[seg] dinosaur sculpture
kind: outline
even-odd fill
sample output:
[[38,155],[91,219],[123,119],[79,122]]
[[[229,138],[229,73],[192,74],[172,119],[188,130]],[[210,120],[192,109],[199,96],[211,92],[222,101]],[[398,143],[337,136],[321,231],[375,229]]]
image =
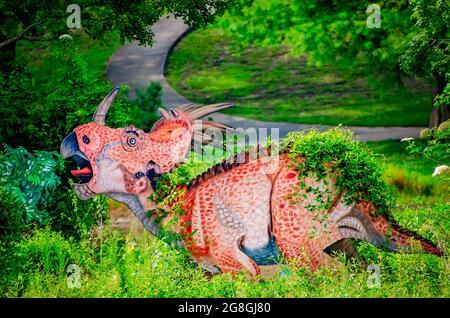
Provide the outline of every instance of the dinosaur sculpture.
[[[296,261],[300,264],[315,269],[324,264],[326,249],[334,244],[347,248],[346,239],[355,238],[368,241],[378,246],[383,246],[392,251],[413,251],[411,238],[417,239],[422,250],[428,253],[443,255],[442,251],[433,243],[389,221],[386,217],[374,213],[374,205],[365,201],[349,203],[341,200],[343,193],[335,188],[332,173],[329,182],[318,183],[314,178],[298,179],[299,171],[291,165],[292,159],[285,153],[270,157],[270,149],[259,148],[259,156],[251,156],[247,151],[230,160],[214,166],[187,185],[178,186],[183,194],[172,201],[165,209],[170,209],[172,204],[179,204],[185,212],[180,216],[179,231],[185,234],[184,244],[195,260],[206,268],[235,273],[245,270],[252,275],[260,274],[260,265],[276,263],[282,257]],[[231,104],[217,104],[205,106],[185,105],[168,111],[160,109],[161,118],[148,134],[132,125],[124,128],[114,129],[105,126],[105,120],[109,107],[120,90],[116,88],[99,104],[91,122],[78,127],[62,141],[60,152],[63,158],[73,158],[81,169],[72,171],[73,176],[81,177],[81,183],[73,184],[73,188],[79,199],[86,200],[97,194],[104,194],[115,200],[125,203],[148,231],[157,235],[161,225],[171,218],[169,214],[161,223],[156,222],[157,212],[149,216],[146,211],[157,211],[155,203],[148,198],[154,193],[158,178],[174,169],[188,152],[194,135],[194,120],[229,107]],[[314,217],[306,207],[314,195],[298,188],[301,181],[337,194],[327,212],[327,226],[325,231],[321,221]],[[213,127],[224,131],[228,126],[215,122],[203,121],[203,129]],[[302,193],[301,200],[291,200],[290,195],[295,191]],[[314,236],[309,235],[312,228],[320,229]]]

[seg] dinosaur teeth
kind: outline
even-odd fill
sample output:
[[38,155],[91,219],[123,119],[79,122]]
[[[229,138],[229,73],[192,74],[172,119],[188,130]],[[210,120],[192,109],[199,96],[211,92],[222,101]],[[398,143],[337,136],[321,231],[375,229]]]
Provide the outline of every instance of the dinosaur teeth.
[[94,192],[90,190],[88,186],[85,184],[72,184],[72,187],[77,196],[82,200],[86,200],[94,196],[95,194]]

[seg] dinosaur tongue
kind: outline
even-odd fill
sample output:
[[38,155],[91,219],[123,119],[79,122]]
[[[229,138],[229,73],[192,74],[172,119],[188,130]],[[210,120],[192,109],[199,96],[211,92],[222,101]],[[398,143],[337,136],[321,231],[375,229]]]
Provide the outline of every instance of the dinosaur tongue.
[[85,167],[85,168],[78,170],[71,170],[71,174],[74,176],[88,176],[92,175],[92,169],[89,167]]

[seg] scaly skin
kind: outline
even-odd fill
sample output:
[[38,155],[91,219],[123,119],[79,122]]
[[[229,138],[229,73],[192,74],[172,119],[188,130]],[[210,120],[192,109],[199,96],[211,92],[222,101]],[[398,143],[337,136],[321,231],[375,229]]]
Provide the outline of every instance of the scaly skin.
[[[256,153],[244,153],[234,158],[232,162],[224,162],[211,168],[192,182],[190,186],[178,187],[185,192],[178,200],[185,212],[180,219],[179,230],[185,239],[184,244],[196,261],[208,268],[218,267],[222,272],[237,273],[244,270],[254,276],[261,274],[256,259],[263,254],[274,240],[282,257],[296,261],[300,265],[315,269],[325,264],[324,250],[334,243],[347,238],[363,239],[378,245],[387,245],[387,249],[412,251],[412,238],[418,239],[423,250],[432,254],[442,255],[442,251],[429,241],[388,221],[384,216],[375,216],[373,204],[366,202],[347,204],[342,199],[344,194],[336,189],[332,172],[326,185],[312,177],[301,180],[291,158],[285,152],[275,156],[269,154],[270,150],[258,148]],[[176,168],[189,151],[191,140],[201,141],[207,137],[194,131],[194,120],[231,106],[225,103],[201,107],[194,105],[186,105],[169,111],[160,110],[162,117],[148,134],[133,126],[117,129],[112,129],[104,125],[104,118],[118,90],[113,90],[98,107],[93,122],[78,127],[62,142],[61,153],[64,158],[75,156],[83,169],[72,173],[88,181],[72,186],[80,199],[88,199],[96,194],[105,194],[128,205],[147,230],[156,235],[160,226],[154,222],[156,215],[148,216],[144,212],[155,209],[156,203],[149,200],[159,176]],[[311,211],[307,206],[316,200],[313,194],[300,189],[300,181],[331,194],[332,206],[326,211]],[[212,122],[202,122],[204,129],[226,130],[227,126]],[[168,221],[168,216],[161,224]]]

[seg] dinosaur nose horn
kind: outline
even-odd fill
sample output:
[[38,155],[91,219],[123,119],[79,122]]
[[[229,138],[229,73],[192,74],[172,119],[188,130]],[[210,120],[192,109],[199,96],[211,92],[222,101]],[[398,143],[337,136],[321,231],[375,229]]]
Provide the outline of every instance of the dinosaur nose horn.
[[112,103],[119,92],[120,88],[116,87],[108,94],[98,106],[94,114],[93,119],[94,122],[101,125],[105,125],[105,121],[107,113]]
[[60,153],[63,159],[66,159],[74,155],[78,152],[79,148],[75,132],[71,132],[68,136],[66,136],[61,145],[60,149]]

